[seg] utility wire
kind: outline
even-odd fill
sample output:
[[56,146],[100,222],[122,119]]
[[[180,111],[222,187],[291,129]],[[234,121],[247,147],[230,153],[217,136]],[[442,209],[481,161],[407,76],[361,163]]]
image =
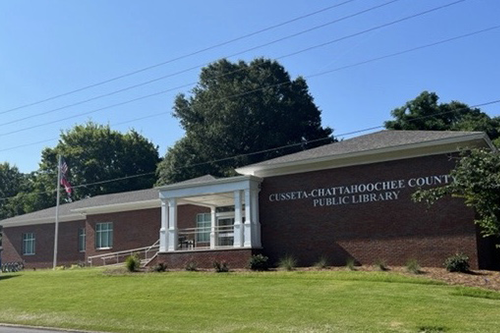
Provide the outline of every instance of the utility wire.
[[70,91],[34,102],[23,105],[0,112],[0,114],[4,114],[10,112],[39,104],[82,91],[99,86],[147,71],[183,59],[223,46],[275,29],[303,19],[310,17],[335,8],[339,7],[358,0],[349,0],[330,6],[324,8],[289,20],[252,32],[248,34],[213,45],[178,57],[174,58],[143,68],[121,75],[102,81],[89,85]]
[[[476,35],[500,28],[500,25],[491,27],[469,33],[457,36],[431,43],[419,46],[405,50],[382,56],[370,59],[356,63],[321,72],[305,76],[308,79],[315,78],[324,75],[343,70],[374,62],[408,53],[427,48],[464,38]],[[134,119],[124,122],[113,124],[113,126],[116,126],[141,120],[170,113],[168,112],[162,112],[160,113],[154,114],[147,116]],[[1,149],[0,152],[11,150],[41,143],[58,139],[59,138],[55,138],[42,141]],[[226,98],[239,97],[243,94],[248,94],[249,92],[245,92],[241,94],[223,97],[222,99]],[[257,89],[258,90],[271,88],[273,86],[265,86],[265,87]],[[284,84],[284,82],[277,84],[280,85]],[[114,107],[115,105],[107,107],[107,108]],[[257,90],[253,90],[250,92],[255,92]],[[144,98],[150,97],[149,95]]]
[[[294,52],[278,58],[277,59],[288,57],[312,50],[321,47],[350,38],[351,38],[396,24],[408,20],[440,10],[468,0],[459,0],[457,1],[440,6],[390,22],[339,38]],[[56,120],[8,132],[1,133],[0,137],[48,125],[83,116],[114,107],[123,105],[169,92],[182,88],[192,86],[197,84],[197,82],[193,82],[151,94],[139,97],[119,103],[104,107],[98,109]],[[224,98],[239,97],[245,95],[264,89],[285,84],[283,83],[278,84],[256,89],[248,92]],[[228,73],[215,77],[217,78],[232,74],[234,73]]]
[[[162,112],[149,115],[117,123],[114,123],[109,126],[119,126],[124,124],[131,123],[151,118],[156,117],[170,113],[170,111],[164,111],[166,112]],[[29,143],[16,146],[2,149],[0,149],[0,152],[7,151],[30,146],[48,142],[54,141],[59,139],[59,137],[54,137],[56,138],[47,139],[39,141],[33,143]]]
[[[303,145],[303,141],[295,143],[276,147],[253,152],[235,155],[228,157],[184,166],[177,169],[185,169],[197,166],[215,163],[248,156],[265,153],[271,151],[280,150]],[[477,108],[483,106],[500,103],[500,99],[498,99],[482,103],[446,111],[436,113],[407,120],[410,122],[440,115],[462,111],[463,110]],[[156,174],[156,172],[145,173],[106,180],[72,186],[72,188],[77,188],[93,186],[136,178]],[[343,137],[384,128],[384,125],[379,125],[349,132],[347,132],[336,135],[336,138]],[[328,141],[332,139],[332,135],[327,137],[311,140],[306,143],[315,143],[323,141]],[[40,192],[38,195],[55,193],[55,189],[50,191]],[[13,196],[10,197],[6,197],[0,198],[0,201],[15,197]],[[439,139],[434,141],[447,140],[445,139]]]
[[[8,125],[20,122],[29,119],[45,115],[76,106],[107,97],[120,93],[156,82],[182,74],[186,73],[193,70],[201,68],[210,64],[210,62],[198,65],[159,77],[129,86],[90,98],[39,113],[12,120],[4,123],[0,123],[0,126]],[[224,57],[222,58],[230,58],[252,51],[292,38],[299,36],[304,34],[354,17],[383,7],[401,0],[391,0],[391,1],[357,12],[329,22],[306,29],[296,33],[255,46]],[[231,73],[233,73],[243,70],[241,69]],[[282,57],[283,58],[288,57],[289,55]]]

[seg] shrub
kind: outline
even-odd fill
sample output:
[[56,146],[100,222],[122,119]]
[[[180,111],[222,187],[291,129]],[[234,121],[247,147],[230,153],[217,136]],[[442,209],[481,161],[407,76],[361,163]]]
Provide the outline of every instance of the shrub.
[[167,265],[165,263],[161,262],[159,263],[158,264],[154,266],[152,270],[155,272],[165,272],[167,268]]
[[290,271],[294,270],[297,264],[297,260],[292,256],[288,255],[279,260],[278,267],[285,270]]
[[322,256],[323,257],[320,257],[318,261],[314,264],[315,267],[319,269],[324,269],[328,267],[328,259],[326,257]]
[[129,272],[134,272],[139,270],[140,266],[140,259],[138,255],[137,254],[133,254],[129,256],[128,256],[125,261],[125,266]]
[[420,265],[418,264],[417,260],[413,259],[410,259],[406,264],[407,271],[414,274],[419,274],[421,273],[420,269]]
[[376,268],[381,271],[385,271],[389,270],[387,266],[386,265],[384,260],[378,259],[380,260],[376,260],[375,265]]
[[214,261],[213,264],[213,266],[215,270],[215,272],[219,273],[224,272],[228,272],[229,270],[229,268],[226,262],[224,261],[220,262],[218,261]]
[[456,253],[456,254],[447,258],[444,263],[445,268],[450,272],[468,272],[470,268],[469,261],[469,257],[466,255],[462,253]]
[[197,271],[197,266],[196,262],[190,261],[185,264],[185,270],[188,271]]
[[268,261],[268,257],[261,254],[256,254],[258,255],[252,255],[249,260],[248,263],[248,268],[254,271],[264,271],[268,270],[269,266]]
[[354,259],[350,257],[351,258],[347,258],[346,262],[346,266],[348,269],[353,271],[357,269],[355,269],[355,264],[356,264]]

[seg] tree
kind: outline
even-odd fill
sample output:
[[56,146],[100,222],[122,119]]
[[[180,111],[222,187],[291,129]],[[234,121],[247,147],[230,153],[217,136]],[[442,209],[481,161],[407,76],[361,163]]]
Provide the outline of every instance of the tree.
[[56,184],[56,175],[58,155],[63,155],[69,168],[68,179],[71,184],[76,185],[72,197],[73,201],[89,196],[149,188],[153,186],[156,180],[155,173],[156,167],[159,160],[157,148],[151,142],[135,131],[131,130],[124,134],[110,129],[110,127],[89,122],[83,125],[77,125],[73,128],[61,134],[58,145],[53,148],[47,148],[42,151],[42,159],[39,170],[34,176],[34,187],[39,186],[38,194],[50,196],[52,203],[46,205],[54,206],[54,196]]
[[480,226],[483,236],[500,236],[500,156],[498,153],[483,149],[474,149],[470,151],[463,151],[460,158],[451,174],[454,181],[445,186],[426,190],[419,190],[413,196],[414,200],[418,202],[424,201],[428,203],[429,205],[446,196],[450,196],[463,198],[467,206],[474,208],[478,218],[474,221]]
[[22,186],[24,175],[20,172],[16,166],[12,166],[7,162],[3,162],[5,163],[0,164],[0,219],[6,218],[12,216],[11,209],[9,206],[9,201],[16,195],[20,192]]
[[400,130],[443,130],[466,131],[482,131],[487,133],[492,140],[497,140],[500,136],[500,117],[491,118],[485,113],[476,108],[471,108],[466,104],[456,101],[438,104],[439,98],[436,93],[424,91],[413,100],[408,101],[404,106],[392,110],[391,115],[396,119],[387,121],[384,124],[387,129]]
[[[164,160],[158,167],[159,184],[171,183],[206,174],[218,176],[227,176],[233,174],[234,168],[290,153],[331,142],[332,129],[321,127],[321,112],[315,104],[305,81],[301,76],[293,81],[283,67],[275,61],[260,58],[248,63],[241,61],[234,63],[222,59],[202,69],[198,83],[189,97],[183,94],[177,95],[173,109],[173,114],[179,121],[185,132],[185,136],[169,149]],[[279,148],[287,145],[295,145],[288,148]],[[258,155],[251,153],[266,150]]]

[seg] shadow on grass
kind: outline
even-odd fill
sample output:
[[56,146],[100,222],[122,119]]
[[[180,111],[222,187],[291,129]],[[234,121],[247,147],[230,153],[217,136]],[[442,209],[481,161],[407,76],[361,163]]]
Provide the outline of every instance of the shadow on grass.
[[479,288],[471,287],[466,287],[460,286],[454,288],[453,292],[449,293],[454,296],[462,296],[469,297],[482,298],[487,299],[500,300],[500,292],[487,290]]
[[12,275],[0,275],[0,281],[2,280],[6,280],[12,278],[20,276],[20,274],[16,274]]
[[428,333],[443,332],[447,332],[448,330],[448,328],[441,326],[421,326],[417,328],[419,333]]

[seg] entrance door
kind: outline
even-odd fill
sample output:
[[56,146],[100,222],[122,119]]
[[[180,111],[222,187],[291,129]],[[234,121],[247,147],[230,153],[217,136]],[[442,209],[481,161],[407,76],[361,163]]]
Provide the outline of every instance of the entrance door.
[[217,234],[218,246],[233,246],[234,242],[234,225],[235,217],[217,217]]

